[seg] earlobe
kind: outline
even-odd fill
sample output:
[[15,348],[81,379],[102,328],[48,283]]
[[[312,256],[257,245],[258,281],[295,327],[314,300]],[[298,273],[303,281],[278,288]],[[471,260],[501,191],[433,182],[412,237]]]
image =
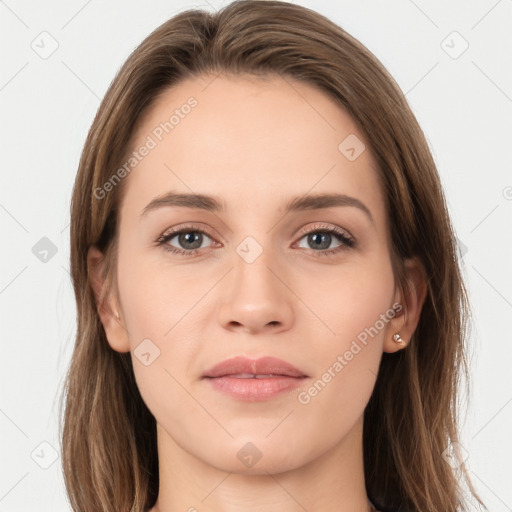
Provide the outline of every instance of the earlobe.
[[404,261],[407,278],[407,286],[403,293],[399,292],[395,298],[403,307],[400,312],[391,320],[389,328],[386,333],[386,338],[384,341],[383,351],[391,353],[406,347],[409,344],[418,324],[426,295],[427,285],[425,272],[423,266],[418,258],[415,257]]
[[105,283],[102,272],[102,267],[104,260],[104,254],[96,247],[92,245],[89,249],[87,259],[89,281],[94,294],[97,311],[105,332],[109,344],[113,350],[121,353],[130,351],[128,333],[121,318],[118,311],[119,307],[112,293],[106,296]]

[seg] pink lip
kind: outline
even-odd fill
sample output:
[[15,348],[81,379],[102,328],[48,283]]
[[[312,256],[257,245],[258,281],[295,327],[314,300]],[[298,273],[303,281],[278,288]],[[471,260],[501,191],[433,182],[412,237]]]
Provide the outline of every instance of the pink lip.
[[239,374],[267,375],[271,374],[292,377],[307,377],[305,374],[292,365],[280,359],[274,357],[268,356],[254,360],[240,356],[223,361],[204,373],[202,377],[209,377],[213,378]]
[[239,400],[252,401],[260,401],[265,400],[283,392],[291,390],[299,386],[304,378],[309,377],[288,362],[268,356],[253,360],[243,357],[236,357],[223,361],[204,373],[203,378],[208,380],[215,389]]

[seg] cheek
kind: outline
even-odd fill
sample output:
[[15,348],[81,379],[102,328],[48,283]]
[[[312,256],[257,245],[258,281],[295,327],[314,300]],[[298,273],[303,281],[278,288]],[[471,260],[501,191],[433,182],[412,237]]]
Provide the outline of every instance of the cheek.
[[341,270],[335,274],[331,271],[323,286],[314,293],[306,293],[306,282],[303,282],[302,298],[319,314],[322,327],[312,342],[311,359],[316,372],[309,386],[301,390],[296,400],[302,410],[303,429],[313,432],[318,428],[319,418],[329,417],[329,424],[322,427],[327,438],[345,435],[363,413],[374,388],[382,355],[383,340],[388,334],[393,302],[394,280],[391,267],[384,258],[378,263]]
[[202,285],[198,283],[197,274],[183,272],[181,267],[172,268],[142,254],[137,255],[136,250],[132,252],[130,257],[125,256],[130,251],[120,252],[118,266],[118,284],[122,307],[131,341],[135,344],[140,337],[152,337],[164,341],[171,337],[175,326],[181,323],[181,319],[186,319],[187,312],[198,302],[204,293]]
[[371,260],[366,260],[364,264],[351,264],[334,271],[332,267],[325,270],[325,276],[316,275],[314,280],[309,277],[302,277],[297,280],[297,292],[315,315],[308,314],[310,319],[309,324],[319,326],[314,330],[317,334],[311,338],[311,357],[318,372],[315,376],[315,384],[298,397],[299,403],[306,404],[315,401],[317,405],[329,403],[357,415],[361,413],[372,392],[382,355],[382,348],[385,337],[389,336],[390,322],[394,315],[392,308],[394,294],[394,278],[390,261],[383,254]]
[[164,268],[133,252],[125,250],[119,252],[118,269],[118,283],[122,309],[129,338],[135,379],[143,400],[158,422],[174,431],[186,431],[189,426],[186,418],[197,415],[197,406],[184,389],[197,346],[197,325],[192,322],[193,316],[187,313],[203,293],[197,286],[197,276],[195,286],[185,286],[176,269]]
[[[351,341],[359,337],[359,341],[365,342],[365,333],[369,340],[381,339],[389,322],[382,322],[382,316],[389,312],[393,303],[394,291],[394,278],[390,261],[384,253],[375,257],[351,261],[345,265],[325,267],[312,274],[301,272],[294,278],[294,290],[309,310],[307,314],[310,325],[316,325],[322,335],[317,338],[325,343],[326,347],[331,346],[339,350],[349,345]],[[328,350],[320,352],[328,353]],[[374,328],[378,331],[376,335]]]

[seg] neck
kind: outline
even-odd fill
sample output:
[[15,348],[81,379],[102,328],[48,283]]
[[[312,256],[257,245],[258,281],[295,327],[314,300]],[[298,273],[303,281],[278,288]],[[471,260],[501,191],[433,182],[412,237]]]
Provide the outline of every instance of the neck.
[[157,432],[160,480],[158,500],[150,512],[237,512],[241,510],[245,512],[300,512],[321,510],[325,512],[369,512],[373,510],[368,500],[365,488],[362,443],[362,417],[334,448],[300,467],[275,470],[262,464],[257,465],[248,473],[224,471],[202,460],[183,449],[157,423]]

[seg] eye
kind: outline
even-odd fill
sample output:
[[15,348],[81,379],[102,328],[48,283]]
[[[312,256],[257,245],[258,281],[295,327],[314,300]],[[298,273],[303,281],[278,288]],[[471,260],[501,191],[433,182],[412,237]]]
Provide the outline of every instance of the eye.
[[[355,247],[356,243],[354,239],[350,235],[340,228],[328,225],[315,225],[314,228],[307,231],[301,230],[302,235],[301,240],[305,238],[309,247],[304,248],[312,248],[314,255],[319,256],[330,255]],[[333,248],[329,249],[333,241],[337,240],[340,244]]]
[[[347,250],[356,246],[356,240],[345,231],[340,228],[334,226],[321,224],[315,224],[313,228],[308,230],[304,229],[299,233],[301,235],[300,240],[306,239],[306,243],[309,247],[300,246],[298,247],[309,249],[314,256],[329,256]],[[177,255],[192,256],[198,253],[201,249],[205,248],[203,243],[208,239],[217,244],[205,231],[204,225],[191,225],[176,229],[174,228],[160,236],[156,242],[158,246],[162,246],[165,250]],[[333,248],[329,248],[334,241],[339,243]]]
[[[174,229],[158,238],[157,243],[160,247],[161,245],[167,251],[177,254],[188,256],[196,254],[203,246],[203,242],[207,239],[213,239],[205,233],[203,227],[198,225],[190,225],[177,230]],[[174,240],[174,244],[170,242]]]

